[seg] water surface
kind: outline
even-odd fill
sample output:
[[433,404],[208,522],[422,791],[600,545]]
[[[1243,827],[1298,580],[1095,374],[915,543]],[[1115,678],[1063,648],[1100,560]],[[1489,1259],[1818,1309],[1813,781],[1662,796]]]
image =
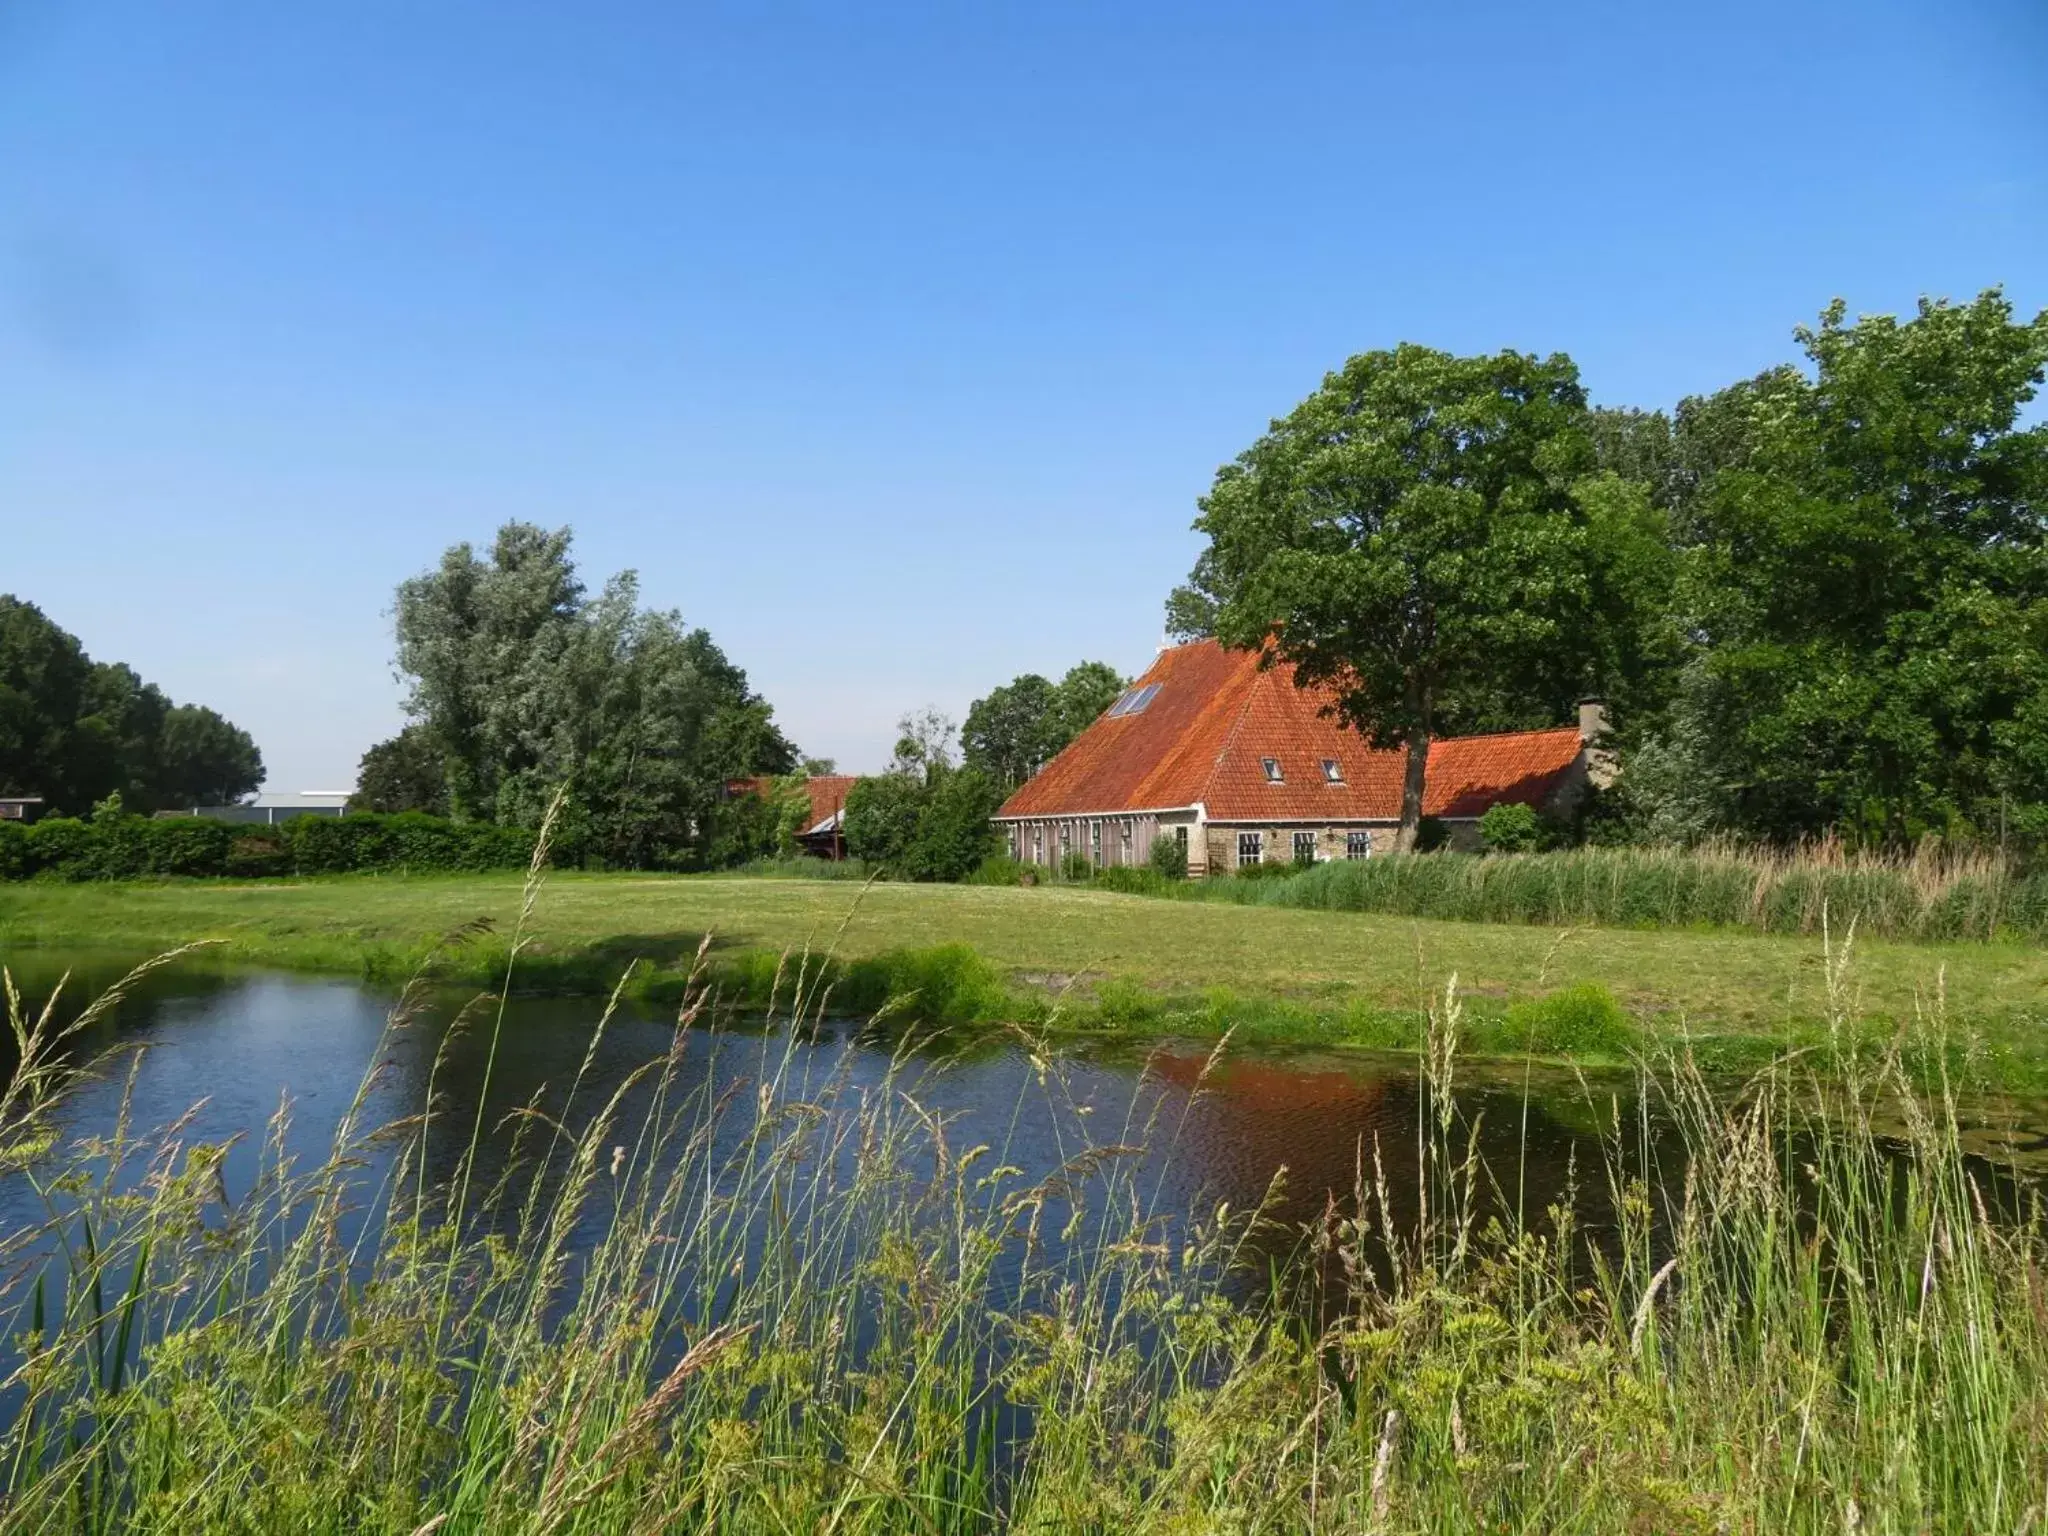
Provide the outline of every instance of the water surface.
[[[775,1030],[693,1028],[680,1043],[676,1072],[682,1084],[731,1094],[743,1108],[722,1134],[746,1134],[745,1105],[760,1082],[782,1078],[788,1094],[906,1092],[943,1122],[955,1151],[980,1145],[1033,1181],[1054,1173],[1093,1147],[1113,1146],[1136,1167],[1135,1187],[1165,1216],[1269,1203],[1275,1220],[1264,1239],[1278,1251],[1332,1202],[1347,1209],[1360,1179],[1384,1183],[1398,1219],[1413,1219],[1420,1135],[1434,1111],[1413,1057],[1338,1051],[1236,1052],[1214,1063],[1201,1043],[1063,1050],[1049,1058],[1012,1036],[907,1047],[841,1022],[794,1039]],[[351,980],[184,969],[152,975],[112,1018],[77,1040],[76,1055],[91,1068],[58,1107],[53,1125],[66,1140],[106,1133],[126,1102],[130,1131],[144,1142],[176,1124],[183,1142],[232,1142],[223,1175],[233,1197],[254,1180],[265,1137],[275,1135],[303,1167],[323,1159],[368,1074],[362,1123],[373,1126],[416,1114],[435,1101],[423,1172],[430,1185],[446,1183],[477,1126],[482,1128],[478,1177],[488,1181],[505,1169],[522,1111],[536,1108],[578,1130],[633,1072],[679,1048],[676,1022],[666,1015],[622,1011],[592,1048],[598,999],[516,999],[448,1034],[468,995],[437,998],[403,1029],[388,1028],[395,995]],[[1573,1207],[1584,1229],[1597,1233],[1607,1216],[1603,1167],[1610,1154],[1669,1179],[1683,1169],[1683,1152],[1653,1097],[1645,1106],[1634,1077],[1460,1064],[1454,1093],[1460,1139],[1471,1135],[1503,1204],[1535,1218],[1557,1203]],[[0,1179],[0,1231],[19,1231],[49,1215],[45,1198],[27,1178]],[[651,1092],[645,1082],[624,1096],[616,1136],[628,1141]],[[1986,1138],[2023,1155],[2045,1146],[2037,1128],[2016,1136],[2006,1127]],[[24,979],[30,996],[54,979],[45,965]],[[109,978],[104,963],[77,988],[81,998]]]

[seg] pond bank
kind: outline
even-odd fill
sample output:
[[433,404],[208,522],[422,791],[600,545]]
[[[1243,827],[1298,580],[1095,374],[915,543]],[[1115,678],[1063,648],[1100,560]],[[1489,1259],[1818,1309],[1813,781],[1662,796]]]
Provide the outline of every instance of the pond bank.
[[[866,1015],[894,999],[899,1020],[966,1026],[1021,1022],[1052,1032],[1140,1039],[1168,1036],[1408,1048],[1454,976],[1475,1052],[1614,1060],[1636,1045],[1687,1040],[1710,1066],[1738,1068],[1827,1036],[1829,948],[1817,940],[1714,933],[1562,930],[1150,900],[1086,890],[880,885],[862,891],[829,881],[556,874],[549,876],[528,918],[515,986],[530,993],[607,994],[621,982],[647,1002],[674,1003],[694,969],[737,1006],[764,1006],[787,956],[833,954],[834,1010]],[[0,888],[0,959],[90,948],[136,956],[207,938],[224,961],[399,982],[428,962],[451,983],[498,988],[525,894],[516,875],[361,877],[238,885],[222,882]],[[1940,1053],[1981,1082],[2023,1091],[2048,1082],[2048,954],[2030,945],[1869,943],[1859,938],[1837,984],[1836,1011],[1885,1040],[1941,1008],[1960,1044]],[[1594,985],[1618,1000],[1626,1029],[1599,1007],[1544,1002]]]

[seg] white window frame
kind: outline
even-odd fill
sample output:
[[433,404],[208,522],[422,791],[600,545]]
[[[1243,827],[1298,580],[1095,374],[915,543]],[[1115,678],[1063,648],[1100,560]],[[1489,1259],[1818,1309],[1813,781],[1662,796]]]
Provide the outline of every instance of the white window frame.
[[1341,762],[1336,759],[1322,759],[1322,767],[1326,783],[1341,784],[1345,782],[1345,778]]
[[1283,769],[1279,759],[1275,757],[1262,757],[1261,761],[1266,783],[1272,784],[1281,784],[1285,782]]
[[1317,853],[1317,837],[1315,832],[1298,830],[1292,835],[1291,854],[1294,862],[1301,863],[1304,846],[1310,862],[1315,862]]
[[1350,860],[1366,859],[1372,857],[1372,838],[1369,830],[1352,830],[1346,832],[1346,858]]
[[1259,831],[1239,831],[1237,839],[1237,866],[1241,868],[1263,862],[1263,833]]

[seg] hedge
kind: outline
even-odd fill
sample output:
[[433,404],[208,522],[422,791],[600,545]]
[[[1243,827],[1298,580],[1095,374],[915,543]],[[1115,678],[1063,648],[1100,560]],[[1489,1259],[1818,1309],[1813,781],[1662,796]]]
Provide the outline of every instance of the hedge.
[[475,871],[525,866],[532,857],[534,834],[529,830],[450,820],[417,812],[388,815],[303,816],[275,825],[245,825],[198,817],[150,819],[130,816],[84,820],[55,817],[27,826],[0,822],[0,880],[47,879],[81,881],[163,876],[254,877],[394,870],[429,871]]

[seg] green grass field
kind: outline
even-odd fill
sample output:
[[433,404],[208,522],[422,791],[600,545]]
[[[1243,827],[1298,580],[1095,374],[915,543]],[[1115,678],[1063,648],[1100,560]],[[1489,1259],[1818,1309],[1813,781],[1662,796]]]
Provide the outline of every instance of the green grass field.
[[[637,958],[673,970],[710,934],[715,951],[829,949],[846,959],[947,944],[968,944],[1018,987],[1091,997],[1106,980],[1218,1004],[1285,1003],[1331,1016],[1353,1007],[1414,1008],[1453,977],[1480,1012],[1581,982],[1602,983],[1648,1028],[1782,1035],[1824,1015],[1826,959],[1820,940],[1725,931],[1566,929],[1420,920],[1350,913],[1168,902],[1085,889],[878,884],[870,887],[799,879],[557,874],[549,877],[532,920],[535,959],[555,959],[557,976],[612,977]],[[200,938],[221,939],[229,959],[298,968],[390,974],[456,926],[484,917],[508,933],[519,913],[521,877],[512,873],[447,877],[372,876],[289,882],[0,886],[0,955],[21,966],[34,950],[151,952]],[[2048,1000],[2048,950],[2015,943],[1926,944],[1857,939],[1847,1002],[1857,1016],[1905,1019],[1943,990],[1950,1015],[2018,1040]]]

